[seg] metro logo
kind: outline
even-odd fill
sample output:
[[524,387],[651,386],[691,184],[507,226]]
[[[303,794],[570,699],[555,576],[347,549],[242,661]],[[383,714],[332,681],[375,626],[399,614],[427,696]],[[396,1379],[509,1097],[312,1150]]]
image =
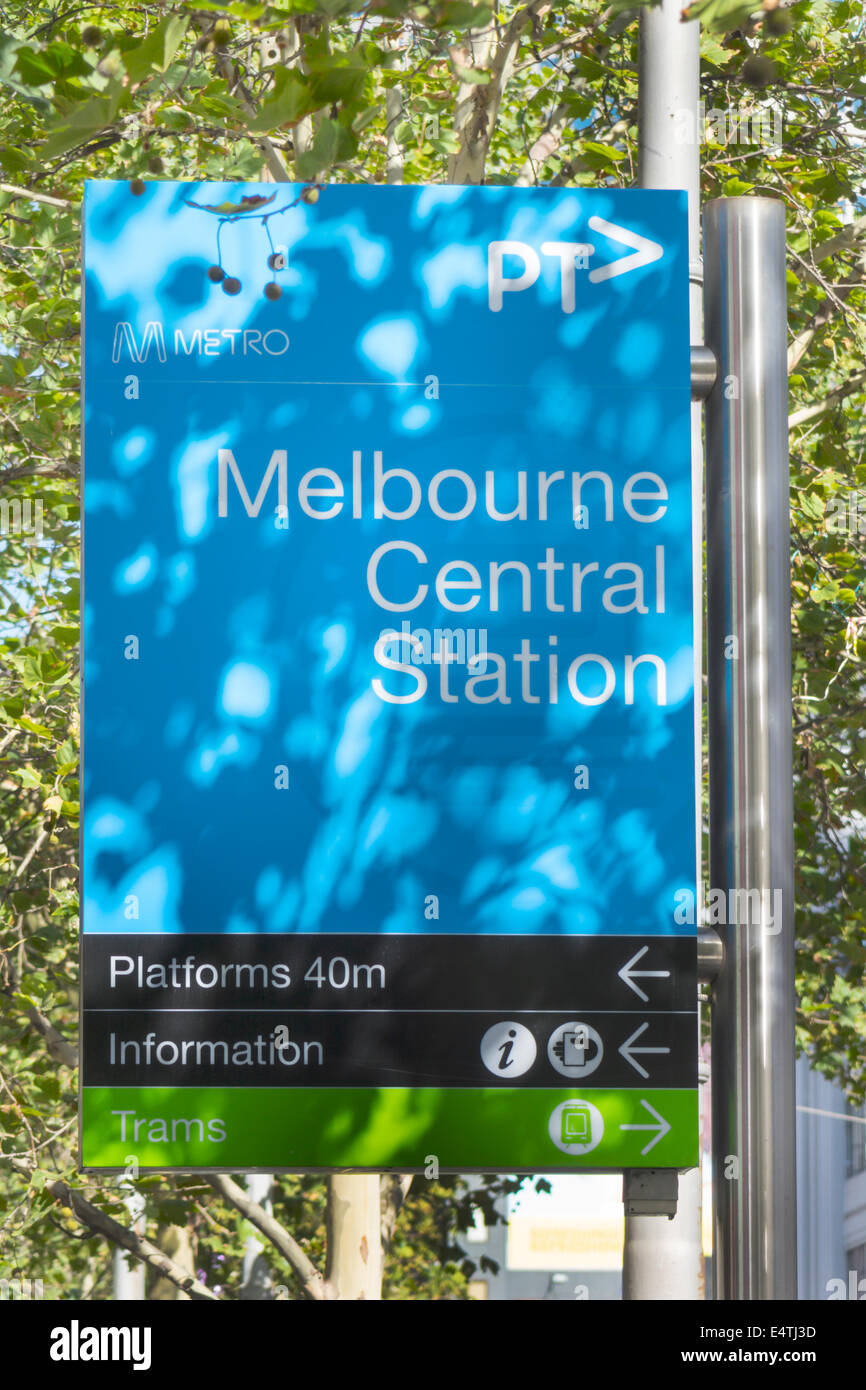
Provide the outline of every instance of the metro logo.
[[[254,328],[229,327],[193,329],[187,338],[182,328],[176,327],[173,339],[173,353],[175,357],[216,357],[220,355],[235,356],[280,357],[288,351],[290,344],[288,334],[280,328],[272,328],[265,332]],[[140,344],[130,321],[118,321],[115,325],[111,360],[115,365],[120,361],[125,348],[131,360],[140,364],[147,362],[152,347],[155,347],[158,361],[164,364],[167,359],[164,324],[160,321],[153,320],[146,322]]]
[[162,322],[150,321],[146,324],[140,347],[139,346],[131,323],[122,321],[116,324],[112,352],[112,362],[116,364],[120,361],[122,349],[125,345],[131,358],[138,363],[146,362],[153,344],[156,348],[158,360],[163,363],[167,360],[164,334]]

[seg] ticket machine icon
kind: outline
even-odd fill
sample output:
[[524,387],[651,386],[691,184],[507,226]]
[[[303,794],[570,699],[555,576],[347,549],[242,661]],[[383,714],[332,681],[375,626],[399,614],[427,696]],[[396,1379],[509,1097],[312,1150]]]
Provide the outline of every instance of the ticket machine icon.
[[592,1119],[590,1107],[586,1103],[574,1102],[564,1106],[561,1113],[561,1140],[562,1144],[591,1143],[592,1137]]

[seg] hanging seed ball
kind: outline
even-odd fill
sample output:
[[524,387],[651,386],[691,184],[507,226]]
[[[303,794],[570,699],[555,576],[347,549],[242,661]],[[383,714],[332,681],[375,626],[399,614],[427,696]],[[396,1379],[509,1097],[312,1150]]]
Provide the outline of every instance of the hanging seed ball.
[[273,271],[279,271],[286,268],[286,257],[284,253],[280,252],[275,252],[268,256],[267,266]]
[[780,9],[776,9],[766,12],[763,19],[764,28],[769,35],[780,36],[790,32],[792,25],[792,18],[787,12]]
[[777,74],[776,65],[769,58],[759,55],[755,55],[746,60],[741,71],[742,78],[746,85],[755,88],[761,88],[767,86],[775,80]]
[[312,186],[303,190],[301,196],[304,201],[309,204],[313,204],[317,202],[319,197],[319,188]]
[[266,285],[264,291],[265,296],[268,300],[275,301],[281,297],[282,293],[282,288],[275,283],[271,282]]
[[82,42],[89,47],[95,47],[101,43],[103,37],[101,29],[97,26],[93,25],[87,25],[82,31]]
[[208,270],[208,278],[214,283],[219,283],[225,279],[225,273],[221,266],[215,265],[211,265]]
[[130,191],[135,196],[141,196],[145,191],[145,184],[143,180],[138,177],[130,182]]
[[164,166],[162,158],[158,155],[153,155],[148,162],[148,169],[153,173],[157,174],[163,171]]
[[241,282],[237,277],[227,277],[222,280],[222,288],[225,293],[229,295],[235,295],[239,293],[242,287]]

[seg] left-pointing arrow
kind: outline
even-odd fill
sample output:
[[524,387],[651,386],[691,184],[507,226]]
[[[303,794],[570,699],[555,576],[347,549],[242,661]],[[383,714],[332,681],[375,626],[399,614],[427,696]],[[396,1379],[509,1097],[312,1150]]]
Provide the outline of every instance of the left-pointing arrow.
[[634,1054],[667,1054],[671,1051],[669,1047],[651,1047],[647,1046],[637,1047],[632,1045],[638,1040],[649,1027],[649,1022],[644,1022],[635,1031],[618,1049],[626,1061],[631,1065],[645,1078],[649,1078],[649,1073],[640,1062],[636,1061]]
[[626,1131],[653,1131],[653,1138],[641,1149],[641,1156],[645,1155],[671,1130],[671,1126],[654,1108],[648,1101],[642,1099],[640,1103],[646,1109],[656,1122],[655,1124],[620,1124],[619,1129]]
[[604,266],[591,270],[588,277],[590,282],[595,283],[622,275],[640,267],[649,264],[662,257],[664,248],[660,244],[629,230],[608,222],[597,216],[589,217],[588,224],[591,230],[600,232],[609,238],[633,249],[633,254],[622,257]]

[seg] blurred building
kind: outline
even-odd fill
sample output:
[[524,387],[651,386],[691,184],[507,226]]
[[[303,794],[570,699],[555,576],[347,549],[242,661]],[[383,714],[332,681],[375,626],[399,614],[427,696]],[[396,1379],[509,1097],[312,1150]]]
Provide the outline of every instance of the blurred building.
[[621,1296],[623,1224],[621,1175],[549,1177],[552,1192],[538,1192],[529,1185],[507,1203],[507,1225],[484,1226],[481,1222],[463,1237],[468,1254],[478,1263],[483,1253],[500,1265],[496,1275],[479,1271],[472,1283],[472,1296],[497,1300],[619,1300]]
[[797,1067],[798,1240],[799,1258],[799,1298],[813,1300],[856,1297],[866,1301],[866,1106],[856,1110],[848,1106],[842,1090],[810,1069],[806,1060],[801,1058]]
[[[622,1248],[624,1227],[621,1174],[549,1177],[551,1192],[537,1192],[529,1184],[502,1209],[508,1223],[488,1227],[480,1222],[461,1241],[478,1267],[471,1284],[472,1297],[495,1300],[617,1301],[622,1297]],[[799,1298],[807,1300],[866,1298],[866,1106],[853,1111],[841,1090],[810,1069],[804,1058],[797,1065],[797,1107]],[[709,1137],[704,1125],[702,1236],[708,1294],[712,1291],[711,1169],[707,1153]],[[482,1255],[497,1265],[496,1271],[481,1266]]]

